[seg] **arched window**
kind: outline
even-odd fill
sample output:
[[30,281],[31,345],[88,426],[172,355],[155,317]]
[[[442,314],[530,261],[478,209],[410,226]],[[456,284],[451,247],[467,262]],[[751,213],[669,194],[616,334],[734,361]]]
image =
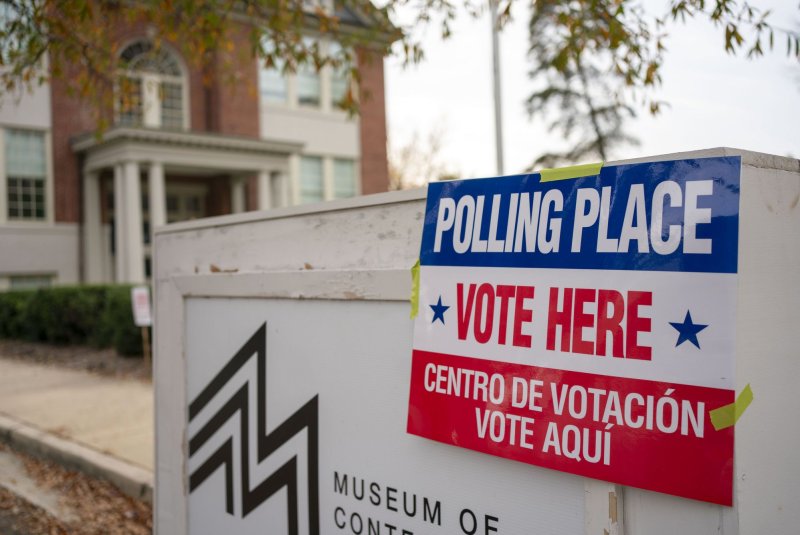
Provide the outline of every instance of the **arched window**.
[[142,126],[169,129],[187,129],[185,78],[183,70],[175,55],[164,47],[155,48],[150,41],[140,40],[130,44],[123,49],[120,55],[120,67],[117,87],[116,110],[118,124],[129,126]]

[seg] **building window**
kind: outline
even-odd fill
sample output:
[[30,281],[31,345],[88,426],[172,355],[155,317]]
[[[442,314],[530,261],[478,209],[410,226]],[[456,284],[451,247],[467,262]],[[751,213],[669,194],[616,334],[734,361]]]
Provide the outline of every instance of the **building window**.
[[14,129],[6,129],[5,134],[5,148],[8,218],[14,220],[23,220],[40,221],[46,219],[46,160],[44,134],[40,132]]
[[324,200],[324,186],[323,161],[321,157],[303,156],[300,161],[300,200],[301,204],[317,202]]
[[[7,57],[12,51],[20,49],[20,39],[16,32],[9,30],[13,23],[17,22],[20,18],[20,11],[18,7],[11,2],[4,2],[0,4],[0,27],[5,33],[0,44],[0,53],[2,53],[3,57]],[[20,6],[23,10],[25,9],[21,3]]]
[[303,204],[335,199],[351,198],[359,194],[357,163],[356,159],[344,158],[336,158],[328,156],[300,156],[298,174],[296,179],[297,203]]
[[[350,78],[347,69],[341,66],[332,66],[330,72],[331,99],[332,109],[342,108],[347,98],[350,87]],[[337,59],[343,57],[343,51],[342,46],[335,42],[330,42],[328,52],[330,58]]]
[[297,86],[298,103],[303,106],[315,107],[319,107],[321,100],[320,96],[321,90],[320,74],[316,72],[312,66],[304,65],[298,68],[296,76]]
[[333,184],[334,190],[333,194],[334,198],[348,198],[356,195],[356,172],[355,161],[350,159],[337,159],[333,159]]
[[[321,80],[320,73],[316,71],[315,66],[307,64],[299,65],[296,75],[298,103],[302,106],[319,107],[321,103]],[[315,50],[318,45],[313,40],[305,39],[304,44],[307,49],[311,51]]]
[[185,184],[168,184],[167,187],[166,199],[167,223],[190,220],[207,217],[207,211],[208,189],[206,185],[197,183]]
[[[288,100],[288,86],[287,79],[283,73],[285,62],[278,57],[273,65],[267,66],[262,60],[259,64],[259,87],[262,98],[265,102],[286,104]],[[264,52],[269,53],[274,52],[274,45],[271,40],[265,39],[263,43]]]
[[168,194],[166,197],[166,209],[168,213],[177,212],[179,209],[179,199],[177,195],[172,195]]
[[268,67],[262,65],[259,71],[260,81],[259,79],[260,90],[262,98],[265,102],[285,104],[288,98],[287,80],[282,73],[282,66]]
[[22,290],[29,289],[44,288],[52,286],[53,276],[51,275],[11,275],[9,278],[9,289],[14,290]]
[[[259,60],[259,90],[262,104],[279,104],[294,108],[314,108],[325,111],[336,111],[345,107],[346,99],[351,98],[352,81],[348,69],[343,66],[329,66],[317,73],[314,64],[298,65],[294,73],[285,71],[285,63],[281,58],[273,59],[274,64],[266,65],[263,60]],[[303,42],[305,48],[310,51],[319,46],[325,49],[324,56],[340,61],[348,55],[344,53],[342,46],[336,42],[318,43],[306,38]],[[263,46],[265,53],[269,54],[274,51],[274,43],[265,39]]]
[[143,124],[142,79],[127,77],[119,78],[117,92],[117,105],[118,113],[117,120],[118,124],[125,126],[142,126]]
[[125,126],[142,126],[177,130],[187,128],[187,124],[185,83],[183,71],[175,55],[164,48],[155,49],[150,41],[142,40],[128,45],[120,55],[120,69],[117,83],[116,112],[118,124]]
[[163,81],[160,88],[161,90],[161,127],[167,129],[178,130],[183,128],[183,87],[181,83]]
[[303,10],[309,13],[314,13],[320,8],[328,10],[332,7],[332,2],[329,0],[302,0]]

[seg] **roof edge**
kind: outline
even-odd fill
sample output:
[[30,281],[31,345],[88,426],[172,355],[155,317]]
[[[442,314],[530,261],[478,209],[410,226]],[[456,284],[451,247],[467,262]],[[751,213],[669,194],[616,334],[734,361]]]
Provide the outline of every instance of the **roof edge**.
[[231,136],[214,133],[183,131],[170,131],[150,128],[128,127],[114,127],[99,134],[92,132],[86,132],[72,138],[70,142],[73,151],[77,153],[89,151],[95,148],[108,145],[115,142],[134,141],[167,145],[178,145],[196,147],[205,147],[225,150],[255,152],[299,153],[304,146],[303,142],[293,142],[270,139],[260,139],[237,136]]

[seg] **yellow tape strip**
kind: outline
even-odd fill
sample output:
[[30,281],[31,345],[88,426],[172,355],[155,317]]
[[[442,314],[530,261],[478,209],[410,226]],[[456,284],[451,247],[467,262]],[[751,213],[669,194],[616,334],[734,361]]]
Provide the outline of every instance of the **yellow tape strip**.
[[734,403],[714,409],[709,413],[712,425],[717,430],[725,429],[734,425],[749,406],[753,400],[753,394],[749,383],[739,395]]
[[410,316],[412,320],[418,315],[419,301],[420,272],[420,261],[419,258],[411,269],[412,281],[412,289],[410,301],[411,301],[411,312]]
[[598,163],[585,164],[555,169],[542,169],[540,172],[541,178],[541,182],[550,182],[554,181],[565,180],[598,175],[604,164],[602,161]]

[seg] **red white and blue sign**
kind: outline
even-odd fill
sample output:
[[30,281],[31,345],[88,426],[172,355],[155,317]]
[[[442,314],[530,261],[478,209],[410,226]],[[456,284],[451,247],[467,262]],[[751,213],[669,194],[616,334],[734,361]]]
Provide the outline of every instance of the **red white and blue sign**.
[[407,432],[429,439],[546,468],[723,505],[732,505],[734,428],[714,429],[708,413],[734,401],[734,359],[739,211],[740,157],[719,157],[603,167],[597,176],[545,182],[539,174],[433,183],[429,187],[420,259],[419,311],[415,323]]

